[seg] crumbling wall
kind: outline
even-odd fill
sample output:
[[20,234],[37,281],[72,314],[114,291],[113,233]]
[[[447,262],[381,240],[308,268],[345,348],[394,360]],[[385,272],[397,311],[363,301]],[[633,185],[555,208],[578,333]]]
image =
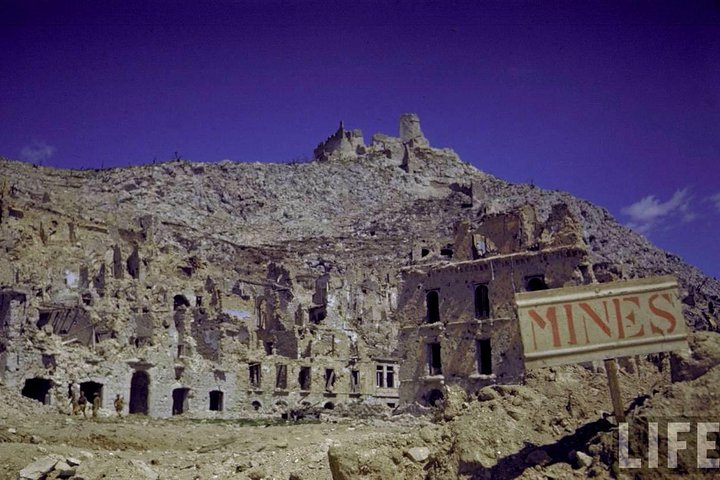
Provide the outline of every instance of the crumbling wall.
[[[565,247],[558,249],[536,252],[518,253],[447,265],[408,270],[404,274],[397,315],[402,325],[399,336],[399,356],[403,366],[400,372],[400,397],[403,402],[418,401],[429,404],[429,395],[435,390],[441,391],[443,385],[458,384],[471,393],[488,384],[520,382],[524,374],[521,345],[514,303],[514,294],[532,288],[531,279],[540,277],[548,288],[557,288],[584,283],[579,267],[587,261],[585,249]],[[482,347],[490,348],[491,373],[482,373]],[[479,308],[476,289],[481,286],[487,289],[487,307]],[[438,365],[433,365],[433,347],[440,350]],[[429,307],[430,295],[438,300],[435,313]],[[481,340],[489,340],[489,344],[480,344]]]

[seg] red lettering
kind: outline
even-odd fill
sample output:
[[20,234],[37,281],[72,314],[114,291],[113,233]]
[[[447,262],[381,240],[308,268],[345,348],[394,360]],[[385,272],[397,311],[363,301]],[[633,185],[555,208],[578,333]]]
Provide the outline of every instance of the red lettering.
[[[624,329],[620,304],[620,300],[616,298],[612,300],[615,308],[615,312],[618,329],[618,338],[623,340],[624,336]],[[606,317],[607,315],[607,305],[606,307]]]
[[553,341],[553,346],[557,348],[561,346],[560,336],[556,314],[555,307],[553,306],[548,308],[546,313],[547,321],[543,318],[540,315],[537,311],[533,309],[528,311],[528,313],[533,322],[531,323],[533,335],[533,339],[535,350],[538,350],[537,343],[535,325],[536,323],[541,329],[545,329],[548,323],[550,324]]
[[653,323],[652,318],[650,321],[651,330],[653,333],[664,334],[669,334],[673,332],[677,325],[677,320],[670,311],[661,309],[655,305],[655,301],[661,296],[670,306],[672,302],[669,294],[666,293],[661,295],[656,293],[649,298],[649,307],[651,311],[655,316],[666,320],[669,324],[669,328],[665,332],[659,327]]
[[[623,301],[633,304],[639,309],[640,307],[640,299],[636,295],[632,297],[627,297],[623,298]],[[636,319],[635,312],[632,311],[624,318],[630,321],[634,325],[636,325]],[[637,333],[630,335],[629,338],[632,338],[644,335],[644,325],[641,325]]]
[[609,324],[609,318],[604,321],[600,317],[592,308],[588,303],[582,302],[578,304],[581,309],[584,310],[591,319],[608,337],[612,337],[612,335]]
[[568,344],[572,345],[576,345],[577,341],[572,310],[572,304],[565,304],[564,307],[566,315],[566,320],[568,328],[569,335],[569,339]]

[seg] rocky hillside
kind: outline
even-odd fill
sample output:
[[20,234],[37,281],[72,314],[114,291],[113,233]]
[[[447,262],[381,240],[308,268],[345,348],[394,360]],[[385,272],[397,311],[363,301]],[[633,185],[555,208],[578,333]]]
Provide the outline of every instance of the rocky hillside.
[[[548,191],[528,185],[509,183],[482,172],[460,160],[452,150],[430,148],[425,141],[403,142],[396,138],[376,134],[371,145],[338,155],[324,155],[322,160],[297,164],[236,163],[229,161],[211,164],[180,161],[116,169],[74,171],[39,167],[6,159],[0,159],[0,227],[3,233],[0,242],[1,286],[36,285],[51,296],[63,288],[52,284],[66,265],[102,255],[112,245],[92,246],[76,239],[80,232],[104,232],[129,244],[141,245],[139,256],[143,265],[160,269],[166,277],[182,276],[183,268],[203,268],[213,273],[214,282],[229,289],[239,277],[250,283],[269,280],[268,263],[277,264],[299,276],[330,273],[335,282],[329,289],[345,292],[346,301],[333,312],[369,338],[382,350],[391,351],[392,332],[378,327],[378,320],[391,317],[391,301],[379,299],[382,315],[372,315],[376,325],[359,324],[369,308],[367,302],[358,306],[358,297],[376,295],[389,296],[382,286],[396,285],[398,269],[419,259],[412,254],[421,245],[432,253],[421,261],[439,260],[442,248],[452,248],[456,224],[463,220],[476,222],[486,214],[506,211],[527,203],[533,205],[541,222],[554,204],[565,203],[581,222],[599,281],[673,273],[679,278],[688,321],[697,329],[715,329],[715,305],[720,306],[720,284],[618,223],[607,210],[562,192]],[[141,246],[151,240],[152,249]]]

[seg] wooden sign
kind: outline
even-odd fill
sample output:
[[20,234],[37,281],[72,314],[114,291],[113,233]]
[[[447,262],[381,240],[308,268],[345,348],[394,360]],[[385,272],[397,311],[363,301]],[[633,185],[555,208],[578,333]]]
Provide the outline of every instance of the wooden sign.
[[671,276],[658,277],[521,293],[515,294],[526,368],[533,368],[606,359],[674,350],[687,349],[687,332],[678,297],[676,280]]

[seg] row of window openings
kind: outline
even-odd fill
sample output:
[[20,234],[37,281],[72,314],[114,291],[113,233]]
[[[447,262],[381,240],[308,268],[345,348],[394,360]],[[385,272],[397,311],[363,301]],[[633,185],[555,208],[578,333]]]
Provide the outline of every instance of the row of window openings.
[[[395,388],[396,383],[395,378],[395,367],[392,365],[378,365],[376,372],[376,386],[380,388]],[[251,388],[261,389],[262,381],[261,363],[254,363],[249,365],[249,381]],[[298,384],[301,390],[311,390],[311,367],[301,367],[298,376]],[[276,365],[276,373],[275,388],[281,390],[287,389],[287,365]],[[334,389],[336,380],[335,369],[325,369],[324,381],[326,390],[330,391]],[[351,393],[359,393],[360,389],[360,382],[359,377],[361,373],[357,370],[350,370],[350,389]]]
[[[483,375],[492,375],[492,356],[491,343],[490,339],[480,339],[476,341],[476,358],[475,358],[477,373]],[[443,375],[442,363],[441,348],[440,343],[428,343],[427,348],[428,372],[429,376]]]
[[[475,317],[480,319],[490,317],[490,311],[489,290],[487,285],[483,284],[475,285],[474,294]],[[431,290],[426,293],[427,323],[440,322],[439,295],[439,290]],[[544,290],[548,288],[544,280],[544,276],[538,276],[526,277],[526,291],[532,291]]]

